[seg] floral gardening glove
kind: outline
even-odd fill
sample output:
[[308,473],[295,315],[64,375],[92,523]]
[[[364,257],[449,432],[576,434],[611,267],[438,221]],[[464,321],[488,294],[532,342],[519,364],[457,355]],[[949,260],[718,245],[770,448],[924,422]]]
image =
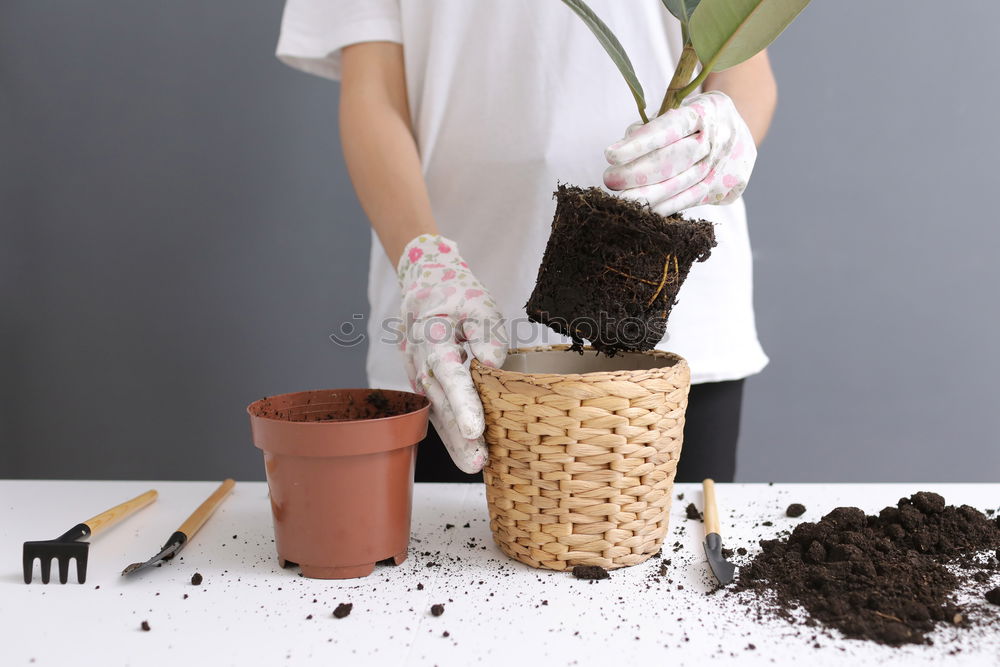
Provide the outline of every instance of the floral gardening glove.
[[756,145],[749,129],[728,96],[717,90],[687,98],[680,107],[653,119],[648,124],[636,123],[629,127],[624,138],[606,149],[605,157],[612,166],[605,171],[604,182],[609,189],[621,191],[623,197],[649,203],[650,207],[659,214],[667,216],[696,205],[707,204],[727,204],[736,200],[747,186],[757,155]]
[[485,424],[482,404],[465,363],[467,356],[464,344],[468,343],[472,353],[482,364],[498,367],[504,363],[507,351],[506,332],[502,316],[492,298],[471,272],[453,241],[438,235],[420,235],[407,245],[399,261],[398,272],[402,294],[402,312],[405,336],[400,346],[404,354],[407,373],[414,391],[425,394],[431,402],[430,419],[458,468],[467,473],[479,472],[485,463],[487,452],[483,437]]

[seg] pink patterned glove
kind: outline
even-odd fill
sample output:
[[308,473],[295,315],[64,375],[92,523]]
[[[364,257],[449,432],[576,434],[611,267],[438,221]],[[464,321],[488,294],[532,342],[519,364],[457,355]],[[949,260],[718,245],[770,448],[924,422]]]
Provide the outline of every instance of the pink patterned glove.
[[604,182],[608,189],[622,191],[621,196],[649,204],[654,211],[666,216],[700,204],[726,204],[735,201],[747,186],[757,155],[756,145],[749,129],[728,96],[718,90],[688,97],[680,107],[653,119],[648,124],[636,123],[629,127],[624,138],[606,149],[605,157],[612,166],[605,171]]
[[431,421],[457,467],[467,473],[479,472],[485,463],[487,451],[482,434],[485,426],[482,404],[465,363],[467,356],[464,344],[468,343],[473,355],[483,364],[498,367],[504,363],[507,351],[506,331],[501,314],[492,298],[470,271],[453,241],[438,235],[420,235],[407,245],[399,261],[398,272],[402,293],[402,313],[405,335],[400,347],[404,354],[407,373],[414,391],[425,394],[431,402]]

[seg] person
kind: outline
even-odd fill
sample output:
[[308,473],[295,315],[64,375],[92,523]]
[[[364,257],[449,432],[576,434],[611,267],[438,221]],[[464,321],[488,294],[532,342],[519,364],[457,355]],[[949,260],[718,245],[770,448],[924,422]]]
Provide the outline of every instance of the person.
[[[485,464],[483,411],[465,363],[469,352],[487,364],[502,365],[509,343],[524,346],[563,341],[554,332],[527,322],[523,307],[533,287],[551,223],[557,182],[586,186],[600,184],[666,215],[677,211],[715,223],[717,244],[709,261],[693,266],[658,348],[686,357],[693,375],[678,480],[733,480],[744,379],[762,370],[768,361],[758,341],[752,303],[752,262],[742,193],[776,106],[776,86],[766,51],[728,70],[712,73],[684,105],[642,125],[628,88],[585,24],[559,0],[286,0],[277,49],[278,58],[292,67],[340,82],[339,134],[352,184],[374,231],[368,280],[369,303],[367,374],[370,386],[418,390],[430,398],[432,429],[418,450],[417,481],[466,481]],[[682,48],[680,25],[657,0],[591,0],[590,4],[623,42],[646,91],[665,92]]]

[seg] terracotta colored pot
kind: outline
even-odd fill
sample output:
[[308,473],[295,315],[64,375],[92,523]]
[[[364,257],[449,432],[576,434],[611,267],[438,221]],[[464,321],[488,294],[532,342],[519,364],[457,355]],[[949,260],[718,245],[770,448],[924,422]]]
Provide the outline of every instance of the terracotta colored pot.
[[334,579],[368,576],[377,562],[391,557],[397,565],[407,558],[416,446],[426,436],[429,403],[425,397],[410,392],[363,389],[345,389],[299,392],[260,399],[248,406],[254,445],[263,451],[274,522],[276,547],[281,567],[298,564],[304,577]]

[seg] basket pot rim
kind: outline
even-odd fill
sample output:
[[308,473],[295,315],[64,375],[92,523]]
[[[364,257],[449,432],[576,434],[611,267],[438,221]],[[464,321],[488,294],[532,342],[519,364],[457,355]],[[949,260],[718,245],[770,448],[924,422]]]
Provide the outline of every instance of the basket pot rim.
[[[496,373],[511,378],[520,377],[527,378],[536,377],[542,375],[586,378],[618,373],[626,374],[666,368],[671,368],[676,372],[687,368],[686,359],[675,353],[654,349],[645,351],[622,352],[611,360],[628,356],[637,356],[661,358],[666,362],[661,366],[655,366],[648,368],[631,368],[625,367],[614,370],[598,370],[585,372],[569,373],[534,371],[521,371],[494,367],[483,364],[473,357],[471,364],[471,368],[481,373]],[[549,352],[565,354],[572,349],[570,344],[557,344],[519,348],[513,348],[508,351],[508,359],[515,355],[528,353]],[[582,351],[586,354],[594,354],[595,350],[590,346],[585,346]]]

